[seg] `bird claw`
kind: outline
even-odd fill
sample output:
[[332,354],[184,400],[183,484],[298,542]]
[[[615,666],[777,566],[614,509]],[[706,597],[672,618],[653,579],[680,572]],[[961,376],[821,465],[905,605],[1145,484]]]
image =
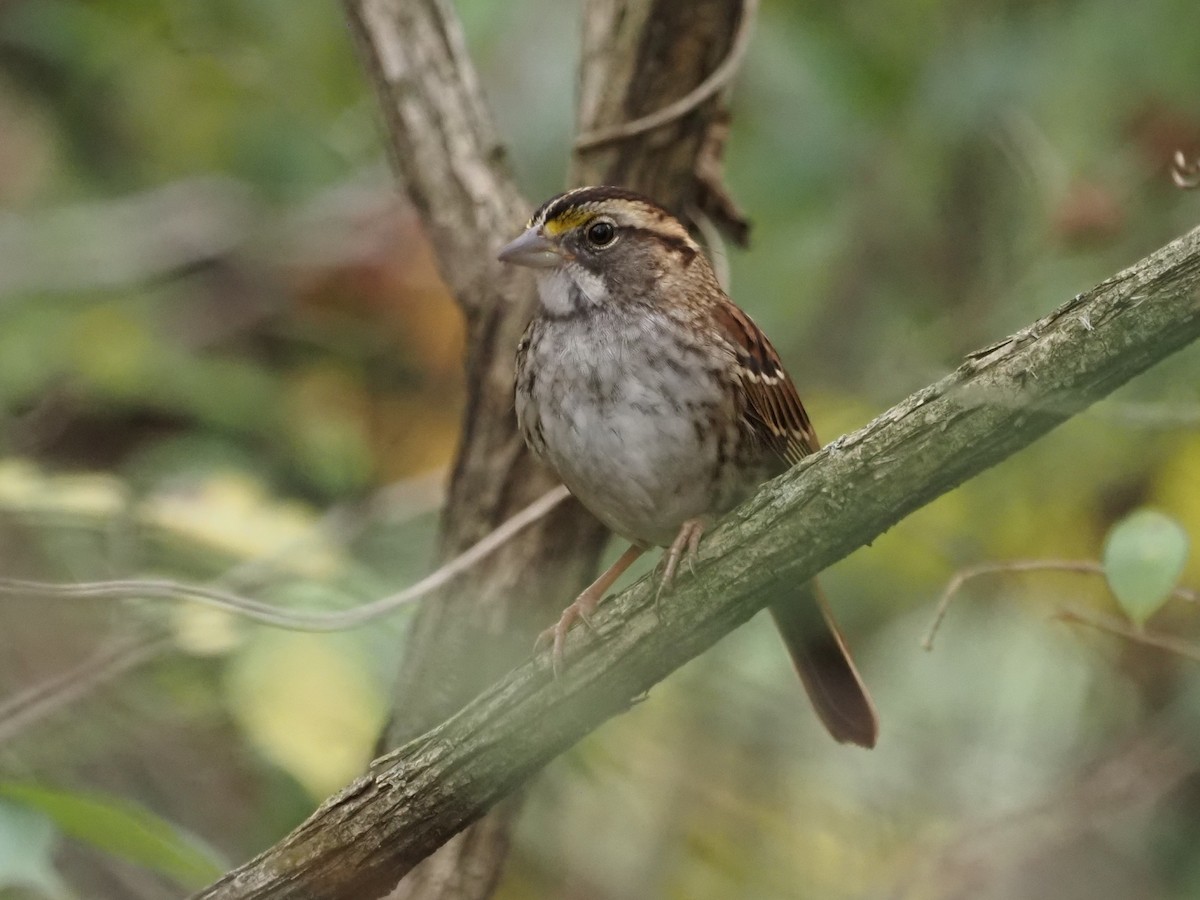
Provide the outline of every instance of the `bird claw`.
[[663,591],[672,585],[681,559],[686,560],[689,574],[695,576],[695,561],[697,557],[699,544],[707,523],[701,519],[693,519],[684,522],[674,540],[664,556],[664,567],[655,596],[655,606],[656,612]]
[[552,646],[551,659],[552,672],[556,678],[560,676],[565,666],[565,642],[570,629],[577,619],[595,636],[599,638],[599,632],[590,615],[599,601],[592,600],[586,592],[573,603],[565,608],[556,623],[540,632],[535,641],[533,650],[535,655],[548,643]]
[[603,599],[606,592],[616,580],[643,552],[644,548],[636,544],[629,547],[618,560],[580,594],[573,603],[566,608],[555,625],[541,632],[535,641],[534,648],[535,656],[548,640],[552,643],[552,666],[555,677],[561,674],[564,664],[565,641],[570,628],[577,618],[598,638],[599,633],[590,616]]

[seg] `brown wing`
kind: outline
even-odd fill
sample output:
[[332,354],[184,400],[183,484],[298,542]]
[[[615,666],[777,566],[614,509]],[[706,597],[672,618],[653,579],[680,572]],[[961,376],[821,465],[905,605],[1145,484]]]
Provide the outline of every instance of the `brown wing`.
[[784,369],[777,353],[765,335],[745,313],[728,300],[724,300],[714,311],[714,321],[735,349],[746,404],[743,414],[752,430],[789,465],[794,464],[803,457],[819,449],[818,439],[793,383]]

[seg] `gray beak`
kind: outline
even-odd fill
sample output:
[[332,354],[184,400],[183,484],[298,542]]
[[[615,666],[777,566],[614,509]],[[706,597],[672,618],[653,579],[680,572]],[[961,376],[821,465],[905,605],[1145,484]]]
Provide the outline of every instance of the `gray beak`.
[[540,228],[531,228],[501,249],[497,258],[503,262],[534,268],[554,268],[563,263],[563,255],[555,243],[541,233]]

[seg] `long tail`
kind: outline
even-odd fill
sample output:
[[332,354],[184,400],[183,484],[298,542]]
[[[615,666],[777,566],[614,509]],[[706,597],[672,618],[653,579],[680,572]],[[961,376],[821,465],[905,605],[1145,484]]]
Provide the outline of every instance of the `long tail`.
[[878,734],[878,721],[874,705],[854,663],[816,579],[805,584],[790,601],[771,606],[770,610],[816,712],[832,736],[838,741],[870,748],[875,745]]

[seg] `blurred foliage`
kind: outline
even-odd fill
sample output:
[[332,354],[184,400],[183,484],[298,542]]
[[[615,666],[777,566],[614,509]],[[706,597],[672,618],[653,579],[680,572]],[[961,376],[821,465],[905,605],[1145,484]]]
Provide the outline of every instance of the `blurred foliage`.
[[0,802],[0,893],[19,888],[36,892],[43,897],[66,900],[75,896],[61,879],[53,864],[52,853],[55,834],[53,824],[46,816],[26,807]]
[[[139,575],[211,582],[289,607],[331,609],[376,598],[417,580],[432,559],[437,490],[462,418],[461,325],[411,211],[390,184],[377,114],[335,4],[218,0],[7,0],[0,20],[0,575],[76,581]],[[804,708],[785,656],[764,621],[742,629],[554,764],[533,791],[501,897],[1187,898],[1200,894],[1200,676],[1194,664],[1090,629],[1047,621],[1063,607],[1118,611],[1102,580],[1067,574],[997,575],[964,588],[931,657],[917,650],[936,595],[961,566],[1015,558],[1100,558],[1111,526],[1147,505],[1200,537],[1200,349],[1181,353],[1029,450],[922,510],[825,577],[883,714],[882,743],[870,755],[832,746]],[[1017,2],[767,0],[735,95],[727,180],[753,218],[752,249],[733,258],[733,293],[774,338],[826,440],[855,427],[956,364],[963,353],[1006,334],[1197,223],[1200,195],[1175,191],[1165,173],[1174,150],[1200,151],[1200,6],[1192,0]],[[83,603],[0,597],[0,770],[6,779],[123,797],[239,861],[277,838],[369,759],[395,669],[404,615],[343,635],[288,635],[190,605]],[[570,139],[579,9],[555,0],[457,2],[521,184],[533,202],[561,187]],[[178,897],[171,879],[74,841],[59,842],[47,817],[7,801],[0,809],[0,896]],[[118,674],[97,674],[93,654],[119,639],[169,648]],[[1173,601],[1155,610],[1146,627],[1196,643],[1195,610]],[[70,672],[80,696],[28,692]],[[1178,583],[1200,586],[1200,554],[1190,553]],[[1153,538],[1132,556],[1144,560],[1166,546]],[[1178,553],[1146,571],[1165,578]]]
[[221,875],[228,865],[193,836],[185,834],[157,817],[123,800],[85,793],[52,789],[30,784],[0,783],[0,799],[41,813],[63,833],[119,857],[127,859],[169,876],[182,886],[198,889]]

